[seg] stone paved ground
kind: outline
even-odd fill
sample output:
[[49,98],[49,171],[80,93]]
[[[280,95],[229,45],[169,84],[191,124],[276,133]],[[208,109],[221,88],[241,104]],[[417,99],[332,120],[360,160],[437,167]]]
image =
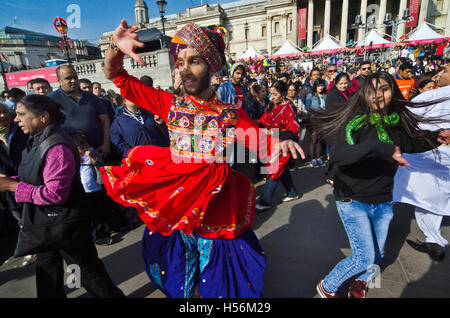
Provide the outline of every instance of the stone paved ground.
[[[302,166],[292,172],[296,184],[303,197],[297,201],[281,204],[270,210],[256,215],[254,229],[267,255],[267,269],[265,275],[265,283],[264,298],[318,298],[315,287],[318,281],[326,275],[338,261],[350,253],[349,245],[342,225],[338,216],[331,192],[331,187],[324,182],[324,168],[318,169]],[[390,227],[379,288],[369,289],[368,298],[409,298],[450,297],[450,256],[440,263],[432,261],[428,255],[417,252],[406,243],[406,239],[424,239],[414,220],[414,213],[409,205],[396,205],[394,219]],[[98,252],[112,278],[130,298],[160,298],[164,296],[149,280],[144,270],[140,253],[141,237],[144,226],[127,233],[117,234],[121,241],[111,246],[98,246]],[[14,245],[14,238],[1,238],[0,262],[5,262],[0,267],[0,298],[22,298],[35,297],[35,288],[34,265],[20,267],[22,259],[10,258]],[[89,297],[83,288],[75,290],[67,290],[70,298]],[[450,240],[450,219],[444,219],[442,230],[444,238]],[[283,190],[280,186],[274,199],[279,201],[283,194]],[[263,181],[256,184],[258,193],[262,191]]]

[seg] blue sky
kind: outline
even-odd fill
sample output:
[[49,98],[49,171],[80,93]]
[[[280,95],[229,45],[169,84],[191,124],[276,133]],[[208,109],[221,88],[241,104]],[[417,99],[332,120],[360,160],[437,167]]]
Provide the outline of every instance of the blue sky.
[[[77,4],[80,8],[81,27],[69,29],[68,37],[75,39],[86,39],[95,44],[103,32],[114,30],[123,18],[131,23],[135,23],[134,8],[135,0],[34,0],[0,0],[2,8],[0,11],[0,28],[7,26],[13,26],[20,28],[53,35],[58,35],[53,25],[54,19],[59,16],[67,20],[72,12],[67,12],[67,9],[70,4]],[[166,15],[185,11],[186,7],[201,5],[201,0],[166,0],[168,3],[166,10]],[[156,0],[145,0],[149,9],[149,14],[150,18],[160,17],[158,8],[156,4]],[[237,0],[203,0],[203,3],[214,4],[218,3],[222,4],[232,2]]]

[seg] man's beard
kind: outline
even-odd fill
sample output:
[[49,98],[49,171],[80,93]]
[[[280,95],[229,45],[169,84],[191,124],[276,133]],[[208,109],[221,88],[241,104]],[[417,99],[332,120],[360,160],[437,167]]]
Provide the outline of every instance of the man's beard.
[[194,96],[198,95],[204,91],[209,88],[211,80],[211,79],[208,75],[204,75],[206,76],[201,77],[197,86],[193,87],[189,89],[183,82],[183,86],[186,93],[190,95],[194,95]]

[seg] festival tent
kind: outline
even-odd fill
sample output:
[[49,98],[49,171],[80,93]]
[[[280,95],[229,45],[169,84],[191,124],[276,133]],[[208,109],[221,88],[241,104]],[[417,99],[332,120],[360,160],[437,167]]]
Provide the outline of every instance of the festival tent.
[[269,57],[273,58],[280,57],[280,58],[284,57],[288,57],[297,55],[303,52],[302,51],[301,49],[300,49],[289,41],[290,40],[286,40],[286,41],[280,49],[272,55]]
[[366,46],[366,49],[370,47],[375,49],[380,48],[387,47],[391,45],[391,42],[385,39],[374,29],[372,29],[367,35],[365,39],[363,39],[357,43],[356,47],[358,48]]
[[253,46],[251,45],[247,50],[239,59],[243,59],[256,58],[263,57],[263,54],[257,49]]
[[332,53],[343,50],[344,48],[339,42],[338,40],[327,34],[326,36],[325,36],[314,45],[310,53],[313,54],[325,54]]
[[444,40],[448,38],[436,32],[425,22],[418,27],[409,34],[408,35],[409,39],[404,42],[407,42],[411,44],[422,44],[438,42],[439,42]]

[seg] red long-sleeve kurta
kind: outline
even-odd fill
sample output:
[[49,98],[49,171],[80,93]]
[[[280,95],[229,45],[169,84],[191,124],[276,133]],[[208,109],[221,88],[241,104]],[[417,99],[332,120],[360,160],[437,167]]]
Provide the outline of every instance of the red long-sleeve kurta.
[[[182,97],[147,86],[123,70],[116,78],[114,82],[123,97],[161,117],[167,122],[171,143],[169,148],[149,146],[134,147],[123,161],[124,167],[106,167],[101,170],[105,186],[109,195],[122,204],[136,207],[141,218],[151,231],[157,231],[164,235],[168,235],[178,229],[188,234],[195,232],[203,237],[228,239],[235,238],[252,226],[254,215],[255,195],[254,186],[246,176],[230,168],[226,161],[226,147],[233,144],[236,139],[243,141],[251,150],[257,150],[260,146],[259,157],[266,160],[269,156],[263,147],[271,142],[247,115],[242,108],[219,101],[216,95],[210,102],[190,95]],[[284,165],[290,157],[282,157],[279,165]],[[280,166],[274,166],[271,171],[278,171]]]

